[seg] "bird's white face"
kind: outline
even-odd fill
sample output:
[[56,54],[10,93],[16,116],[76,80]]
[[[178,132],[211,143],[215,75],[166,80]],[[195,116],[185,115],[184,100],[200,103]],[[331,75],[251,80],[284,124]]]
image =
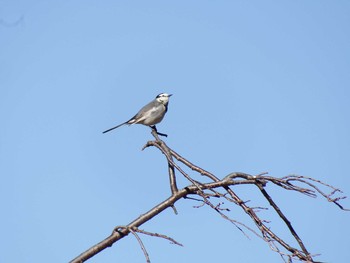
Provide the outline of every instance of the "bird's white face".
[[166,104],[168,103],[170,96],[172,96],[172,94],[162,93],[158,95],[157,94],[156,100],[161,103]]

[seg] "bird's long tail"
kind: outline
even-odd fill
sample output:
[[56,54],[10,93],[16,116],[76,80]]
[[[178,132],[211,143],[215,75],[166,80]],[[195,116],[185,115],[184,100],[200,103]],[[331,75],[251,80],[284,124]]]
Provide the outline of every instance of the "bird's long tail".
[[120,127],[121,126],[125,125],[126,124],[128,123],[126,122],[121,124],[120,124],[107,130],[103,131],[103,133],[106,133]]

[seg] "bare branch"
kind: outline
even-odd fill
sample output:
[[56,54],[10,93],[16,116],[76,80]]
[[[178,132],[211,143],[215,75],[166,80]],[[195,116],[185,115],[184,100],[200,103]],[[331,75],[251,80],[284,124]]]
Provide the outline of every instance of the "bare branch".
[[[72,263],[83,262],[110,246],[130,233],[132,233],[138,241],[145,255],[147,262],[149,262],[149,256],[140,238],[136,233],[140,233],[156,237],[164,238],[175,244],[182,246],[181,244],[170,237],[160,234],[148,232],[138,229],[141,225],[150,220],[168,208],[172,208],[177,215],[175,203],[183,198],[201,202],[201,204],[194,207],[198,208],[206,205],[215,211],[224,219],[230,222],[249,238],[243,229],[246,229],[265,241],[273,251],[277,252],[285,262],[292,262],[294,259],[306,262],[315,262],[313,258],[315,255],[310,254],[303,242],[290,222],[267,191],[266,187],[268,183],[286,190],[297,192],[313,198],[320,195],[336,205],[342,210],[349,211],[338,202],[346,197],[344,196],[335,197],[336,194],[342,193],[340,189],[334,187],[319,180],[303,176],[291,175],[280,178],[269,176],[265,172],[255,176],[240,172],[231,173],[222,179],[192,163],[167,146],[165,142],[160,140],[156,131],[152,130],[155,141],[151,141],[147,142],[143,149],[153,146],[162,152],[167,159],[169,177],[171,192],[171,196],[134,220],[125,226],[119,226],[115,228],[111,235],[104,240],[87,250],[70,262]],[[233,191],[233,187],[242,187],[246,185],[255,185],[273,209],[271,211],[277,213],[297,243],[299,247],[294,247],[278,236],[272,229],[272,227],[267,225],[270,222],[258,216],[257,212],[265,211],[268,209],[260,206],[249,206],[249,201],[244,201]],[[232,205],[241,209],[250,217],[256,228],[256,230],[232,218],[228,215],[231,210],[227,203]],[[186,167],[210,180],[210,182],[201,182],[193,179],[191,175],[185,172],[182,166]],[[176,181],[176,172],[178,172],[188,180],[190,184],[179,190]],[[213,205],[210,198],[216,198],[217,203]],[[329,194],[319,188],[323,187],[330,191]],[[227,201],[224,208],[222,200]]]

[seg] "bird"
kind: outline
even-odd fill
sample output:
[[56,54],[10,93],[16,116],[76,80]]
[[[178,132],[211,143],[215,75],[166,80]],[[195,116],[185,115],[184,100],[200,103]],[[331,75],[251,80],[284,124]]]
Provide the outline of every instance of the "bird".
[[141,124],[148,126],[155,130],[157,134],[165,137],[168,135],[161,133],[159,133],[155,125],[161,122],[167,112],[168,108],[169,99],[173,94],[161,93],[156,96],[156,98],[140,109],[137,114],[127,121],[120,124],[102,132],[106,133],[120,127],[124,125]]

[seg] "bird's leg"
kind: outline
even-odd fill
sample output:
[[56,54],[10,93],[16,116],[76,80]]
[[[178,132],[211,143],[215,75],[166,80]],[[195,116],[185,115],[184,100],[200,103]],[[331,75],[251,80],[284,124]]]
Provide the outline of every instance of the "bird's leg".
[[149,127],[151,127],[151,129],[153,129],[158,135],[166,137],[169,135],[162,133],[158,132],[156,127],[157,126],[153,125]]

